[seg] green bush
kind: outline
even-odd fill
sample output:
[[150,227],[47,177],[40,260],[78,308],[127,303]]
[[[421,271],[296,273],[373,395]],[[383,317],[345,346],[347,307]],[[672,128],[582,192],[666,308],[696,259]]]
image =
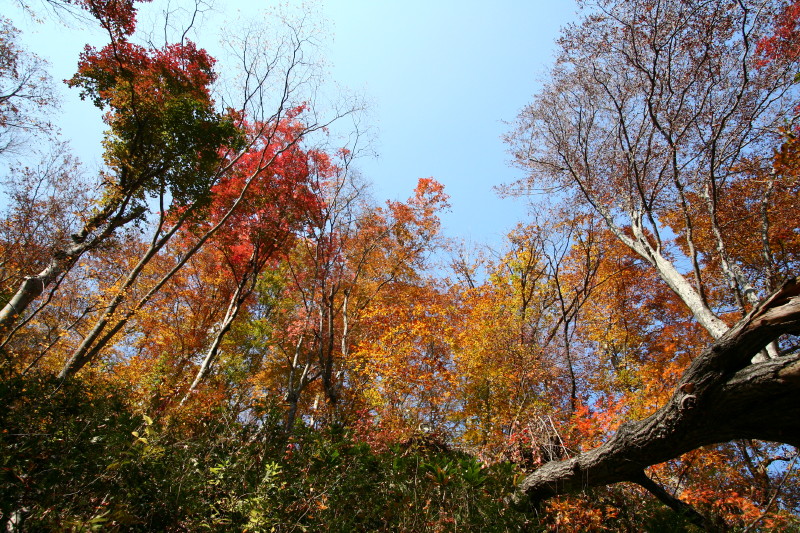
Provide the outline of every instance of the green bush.
[[512,484],[513,469],[506,464],[485,468],[473,458],[422,438],[397,444],[379,453],[354,440],[347,428],[333,427],[318,431],[301,427],[287,440],[280,423],[280,410],[266,404],[245,424],[236,413],[220,408],[205,420],[172,418],[161,421],[134,412],[124,401],[126,391],[40,375],[7,380],[0,384],[0,402],[8,407],[0,413],[0,527],[7,528],[9,520],[24,520],[24,531],[336,531],[528,531],[526,517],[506,509],[500,499]]

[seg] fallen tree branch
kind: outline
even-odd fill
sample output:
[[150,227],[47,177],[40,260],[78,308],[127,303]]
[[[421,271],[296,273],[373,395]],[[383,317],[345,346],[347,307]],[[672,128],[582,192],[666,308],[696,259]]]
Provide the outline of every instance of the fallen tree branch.
[[[654,483],[643,476],[647,467],[667,461],[699,447],[739,439],[756,439],[800,446],[800,353],[758,363],[750,362],[765,346],[782,335],[800,333],[800,283],[792,279],[757,306],[698,356],[684,373],[669,402],[648,418],[624,423],[607,443],[567,460],[547,463],[526,477],[511,496],[510,501],[516,508],[531,508],[551,497],[620,482],[636,482],[652,492]],[[697,520],[688,509],[673,502],[673,506],[688,512],[690,519]]]

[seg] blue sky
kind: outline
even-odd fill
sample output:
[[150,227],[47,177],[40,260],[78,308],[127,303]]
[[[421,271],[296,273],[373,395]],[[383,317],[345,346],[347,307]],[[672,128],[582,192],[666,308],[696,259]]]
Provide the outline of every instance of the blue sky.
[[481,243],[497,243],[503,234],[527,214],[524,202],[498,198],[491,187],[520,177],[519,172],[509,167],[506,147],[500,138],[523,106],[531,99],[553,58],[554,42],[561,26],[574,19],[576,7],[572,0],[496,0],[492,2],[468,0],[414,0],[399,2],[356,0],[327,0],[326,13],[334,22],[334,40],[332,51],[333,72],[340,82],[360,89],[375,103],[373,114],[379,135],[376,143],[377,159],[361,163],[364,173],[376,183],[376,196],[405,197],[417,178],[431,176],[443,183],[451,197],[452,211],[444,220],[448,234]]
[[[363,95],[371,105],[366,120],[376,133],[373,148],[377,156],[358,161],[363,176],[373,183],[376,199],[405,199],[420,177],[433,177],[444,184],[451,197],[452,212],[444,216],[445,232],[450,236],[497,246],[505,233],[526,215],[525,201],[498,198],[492,188],[520,177],[520,172],[508,166],[509,158],[501,138],[520,109],[532,98],[553,59],[554,42],[561,26],[575,19],[575,0],[496,0],[492,3],[472,0],[320,0],[320,7],[330,36],[327,55],[331,80]],[[102,45],[102,35],[49,23],[31,24],[11,9],[6,11],[23,31],[24,43],[51,62],[56,80],[68,78],[74,70],[80,50],[87,41]],[[102,126],[98,111],[87,103],[78,101],[76,92],[64,89],[61,126],[80,156],[90,164],[99,158]],[[274,5],[275,1],[241,1],[217,2],[231,12],[240,8],[247,17],[256,17],[257,7]],[[204,24],[211,27],[219,19],[208,17]],[[214,47],[198,38],[200,46]]]

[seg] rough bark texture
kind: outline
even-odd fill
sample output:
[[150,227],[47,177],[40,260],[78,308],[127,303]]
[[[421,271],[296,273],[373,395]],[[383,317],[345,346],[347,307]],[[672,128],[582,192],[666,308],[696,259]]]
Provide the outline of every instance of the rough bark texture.
[[683,375],[670,401],[654,414],[644,420],[624,423],[609,441],[599,447],[567,460],[548,463],[526,477],[511,497],[511,503],[518,507],[528,508],[554,496],[624,481],[642,484],[645,468],[668,460],[701,446],[743,438],[778,442],[800,447],[800,354],[796,353],[759,363],[751,363],[752,357],[782,334],[800,334],[800,284],[793,278],[760,304],[697,357]]

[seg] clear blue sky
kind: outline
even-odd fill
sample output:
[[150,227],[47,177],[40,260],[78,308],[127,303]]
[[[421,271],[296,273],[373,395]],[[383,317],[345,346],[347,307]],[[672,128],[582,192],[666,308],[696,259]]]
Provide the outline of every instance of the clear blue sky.
[[[490,2],[471,0],[319,0],[331,36],[327,54],[333,81],[363,94],[372,105],[368,118],[376,133],[374,149],[378,157],[358,162],[364,177],[373,182],[376,199],[406,199],[419,177],[433,177],[444,184],[451,197],[452,212],[444,217],[446,234],[479,243],[498,244],[503,234],[526,215],[525,202],[498,198],[491,187],[521,177],[518,171],[510,167],[505,145],[500,139],[519,110],[532,98],[553,59],[554,41],[561,27],[575,18],[575,0],[497,0]],[[24,43],[51,62],[55,79],[62,80],[74,72],[79,52],[87,41],[102,44],[102,35],[48,23],[38,24],[26,23],[13,8],[5,11],[23,31]],[[76,92],[64,89],[62,129],[83,159],[98,160],[101,127],[97,110],[87,103],[78,101]],[[232,11],[239,8],[252,17],[256,7],[274,5],[276,1],[220,1],[216,4]],[[199,45],[214,48],[199,37]],[[214,19],[210,18],[203,24],[212,26]]]
[[494,243],[527,213],[523,202],[498,198],[491,187],[520,177],[518,171],[510,168],[506,147],[500,138],[523,106],[531,99],[553,58],[554,43],[561,26],[574,19],[576,7],[573,0],[409,0],[405,1],[327,0],[326,13],[334,23],[333,72],[340,82],[361,88],[375,104],[374,117],[379,134],[376,160],[362,162],[363,172],[375,182],[377,195],[404,197],[418,178],[431,176],[443,183],[451,197],[452,213],[445,217],[446,233],[479,242]]

